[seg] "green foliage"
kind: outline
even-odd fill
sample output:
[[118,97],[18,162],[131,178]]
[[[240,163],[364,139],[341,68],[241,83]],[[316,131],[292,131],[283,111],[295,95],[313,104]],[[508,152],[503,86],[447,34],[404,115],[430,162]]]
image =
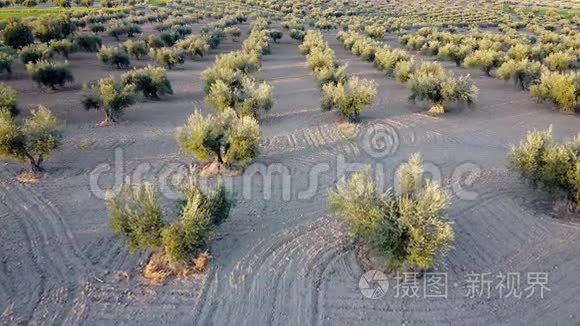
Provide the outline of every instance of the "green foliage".
[[538,83],[530,87],[530,94],[539,101],[549,100],[553,102],[556,106],[565,112],[573,113],[578,105],[578,98],[580,95],[580,76],[577,72],[563,73],[544,71],[542,74]]
[[551,127],[544,131],[532,132],[528,133],[526,139],[521,142],[519,146],[513,146],[509,155],[511,167],[534,186],[544,188],[548,191],[562,193],[578,212],[580,209],[580,178],[578,178],[580,166],[580,134],[573,140],[569,142],[561,144],[556,144],[553,139]]
[[128,54],[138,59],[147,54],[148,52],[147,44],[143,41],[138,41],[128,40],[123,43],[123,48],[127,54]]
[[501,62],[500,52],[493,50],[476,50],[465,58],[464,62],[467,67],[478,67],[482,69],[488,76],[491,76],[491,70],[494,68],[499,66]]
[[378,192],[376,186],[371,180],[368,169],[354,174],[350,179],[341,179],[337,185],[337,189],[330,192],[328,199],[330,209],[341,218],[351,231],[355,240],[361,241],[382,256],[390,266],[397,267],[403,263],[407,255],[407,247],[409,240],[409,233],[407,229],[401,222],[396,210],[396,201],[391,192],[383,193]]
[[384,72],[388,75],[392,75],[398,62],[403,61],[407,61],[411,59],[410,55],[405,51],[400,49],[396,49],[392,50],[385,48],[379,48],[376,52],[374,62],[376,68]]
[[260,110],[268,111],[272,105],[272,91],[270,86],[265,83],[258,84],[254,78],[249,76],[244,76],[240,79],[240,83],[235,85],[229,85],[221,79],[214,83],[205,99],[207,104],[215,109],[220,113],[229,108],[233,109],[239,116],[246,116],[257,117]]
[[548,55],[544,60],[545,65],[552,71],[563,71],[567,69],[574,68],[577,62],[577,57],[573,53],[567,52],[563,52],[555,52]]
[[497,73],[498,78],[505,80],[512,79],[515,84],[519,86],[523,90],[529,89],[529,86],[539,78],[541,74],[541,63],[527,60],[529,59],[524,59],[520,61],[516,61],[512,59],[504,63],[498,68]]
[[116,234],[124,234],[127,238],[129,248],[133,250],[140,249],[157,249],[161,244],[161,231],[164,226],[161,209],[157,201],[157,196],[152,185],[148,184],[139,185],[125,184],[116,196],[109,194],[106,203],[112,230]]
[[56,17],[44,17],[41,19],[35,20],[33,24],[33,31],[35,38],[42,42],[48,42],[54,39],[62,39],[67,37],[71,34],[76,30],[76,26],[67,15],[60,15]]
[[76,51],[76,49],[71,41],[70,41],[66,39],[61,39],[63,40],[52,40],[49,42],[49,46],[52,52],[57,53],[61,55],[66,59],[70,58],[69,57],[69,54],[75,51]]
[[30,62],[26,64],[26,68],[32,79],[34,81],[40,86],[42,85],[50,87],[55,90],[57,85],[63,87],[65,83],[74,81],[74,79],[67,62],[49,62],[45,60],[40,60],[37,62]]
[[182,206],[180,214],[180,219],[176,222],[162,230],[161,234],[163,246],[165,253],[171,262],[177,264],[186,264],[204,249],[213,233],[216,225],[221,223],[228,217],[233,202],[223,185],[205,195],[194,181],[191,181],[182,188]]
[[470,48],[466,46],[462,46],[449,43],[439,48],[438,57],[450,60],[454,62],[458,68],[465,58],[469,54]]
[[5,44],[11,47],[19,49],[30,44],[34,43],[34,38],[32,33],[32,29],[27,25],[18,21],[14,20],[10,20],[7,24],[2,31],[2,36]]
[[258,153],[260,135],[259,126],[256,120],[251,117],[246,117],[238,118],[233,110],[227,109],[215,116],[213,115],[204,116],[197,110],[189,117],[186,125],[177,129],[176,138],[179,148],[184,152],[191,153],[197,160],[205,161],[213,157],[214,160],[221,165],[237,164],[243,167],[247,165]]
[[45,158],[55,149],[59,146],[61,138],[58,121],[49,109],[43,106],[39,106],[38,109],[31,111],[31,116],[25,120],[21,125],[17,123],[10,111],[4,109],[0,110],[0,157],[11,158],[20,161],[29,161],[32,171],[42,171],[43,169],[41,165]]
[[274,29],[268,30],[270,38],[276,43],[282,38],[283,34],[281,31]]
[[317,47],[325,43],[324,39],[322,35],[319,31],[312,30],[308,30],[304,36],[303,40],[299,47],[300,50],[302,54],[309,54],[312,49]]
[[368,33],[369,36],[375,39],[383,39],[386,31],[385,32],[385,28],[382,26],[377,25],[373,26],[366,26],[365,28],[365,32]]
[[120,23],[115,23],[111,25],[106,29],[106,33],[110,36],[114,37],[117,41],[119,41],[121,36],[122,36],[128,33],[129,29],[127,28],[129,27],[124,24],[119,22]]
[[82,103],[85,109],[102,109],[105,114],[105,122],[116,122],[123,114],[125,109],[134,103],[136,86],[132,84],[127,84],[125,85],[111,78],[99,79],[98,84],[90,86],[84,85]]
[[337,189],[329,193],[329,205],[331,210],[341,218],[351,230],[355,239],[361,241],[383,257],[390,267],[397,268],[403,265],[412,268],[428,269],[434,265],[435,258],[445,255],[449,249],[454,238],[454,233],[450,223],[445,219],[445,210],[448,205],[448,195],[436,185],[430,182],[422,183],[423,171],[422,162],[419,155],[415,154],[399,170],[396,180],[400,190],[396,195],[391,189],[384,193],[379,193],[370,177],[368,170],[357,172],[349,179],[342,179],[337,185]]
[[240,36],[241,36],[241,31],[239,27],[235,27],[234,26],[230,27],[226,27],[224,30],[224,34],[225,32],[226,36],[231,38],[234,42],[238,41]]
[[252,30],[252,31],[246,40],[244,40],[242,47],[243,51],[247,53],[252,53],[258,56],[270,54],[270,43],[271,39],[270,34],[267,30]]
[[364,79],[360,79],[357,77],[351,77],[343,84],[327,84],[322,87],[323,97],[321,106],[324,111],[328,110],[337,109],[341,114],[352,122],[356,122],[360,121],[360,114],[365,107],[372,104],[377,93],[376,84],[375,82]]
[[102,46],[97,54],[98,59],[105,64],[109,65],[114,66],[118,69],[125,68],[130,66],[130,60],[129,56],[122,48],[118,47],[114,47]]
[[530,51],[530,47],[527,45],[519,43],[517,43],[510,48],[507,53],[510,58],[515,61],[521,61],[527,59],[529,55]]
[[158,99],[160,95],[173,94],[172,88],[167,76],[166,71],[164,68],[148,65],[147,67],[139,69],[134,69],[122,75],[121,80],[124,85],[135,85],[135,91],[141,91],[146,98]]
[[183,64],[185,61],[185,53],[182,49],[176,48],[163,47],[161,48],[151,48],[149,52],[149,56],[153,58],[158,64],[171,70],[175,65],[179,64]]
[[245,74],[255,74],[260,68],[260,62],[258,56],[252,53],[247,53],[239,51],[234,51],[217,57],[213,66],[207,69],[202,72],[202,78],[204,81],[204,91],[208,94],[212,86],[216,81],[221,80],[226,83],[230,87],[235,87],[241,84],[241,80]]
[[17,105],[17,92],[11,87],[3,83],[0,83],[0,109],[9,112],[13,116],[17,115],[19,112]]
[[83,51],[88,52],[97,52],[102,45],[102,41],[100,37],[96,35],[86,34],[81,35],[77,35],[74,39],[73,43],[75,47]]
[[423,73],[413,73],[408,82],[411,93],[409,100],[413,102],[426,100],[431,102],[433,105],[431,109],[431,113],[443,113],[444,108],[443,105],[450,102],[472,104],[478,96],[478,89],[471,81],[468,75],[457,78],[446,76],[441,74]]
[[394,69],[394,73],[396,80],[402,83],[406,83],[408,81],[412,74],[414,65],[414,61],[412,57],[410,60],[404,60],[398,61],[395,65]]
[[12,64],[15,59],[15,55],[10,53],[0,51],[0,73],[6,72],[9,74],[13,73],[12,72]]
[[180,40],[176,42],[175,47],[185,51],[185,54],[192,59],[201,58],[206,54],[207,54],[209,50],[209,46],[207,38],[205,36],[197,35],[191,35],[184,39]]
[[300,42],[303,42],[304,39],[306,34],[303,30],[297,29],[292,29],[289,31],[289,35],[291,38]]
[[47,60],[53,56],[53,52],[52,48],[45,43],[38,44],[33,44],[25,47],[20,50],[19,55],[20,58],[23,63],[26,64],[30,62],[37,62],[41,60]]

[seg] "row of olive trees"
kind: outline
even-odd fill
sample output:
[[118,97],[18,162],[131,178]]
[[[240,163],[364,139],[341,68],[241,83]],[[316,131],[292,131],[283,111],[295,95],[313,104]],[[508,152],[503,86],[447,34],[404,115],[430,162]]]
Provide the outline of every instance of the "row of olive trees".
[[578,79],[575,69],[578,61],[578,55],[573,50],[574,45],[566,42],[566,38],[558,40],[562,43],[552,43],[553,39],[548,39],[545,43],[540,40],[533,45],[527,36],[518,34],[504,36],[472,30],[466,36],[445,32],[441,32],[431,28],[424,28],[413,34],[408,34],[400,37],[400,41],[410,49],[420,50],[424,53],[437,56],[442,59],[452,59],[459,67],[462,63],[467,67],[478,67],[488,75],[492,77],[492,70],[496,69],[496,77],[503,80],[512,80],[516,86],[523,90],[530,90],[531,96],[539,100],[550,100],[564,112],[574,112],[579,105],[578,98],[579,94]]
[[186,125],[177,129],[176,139],[181,150],[194,156],[197,160],[212,162],[201,172],[214,173],[221,173],[224,168],[238,168],[242,169],[258,154],[260,137],[260,130],[257,118],[260,112],[269,110],[272,105],[272,93],[271,86],[264,82],[259,83],[254,75],[260,70],[262,55],[269,54],[272,31],[267,29],[268,22],[259,18],[252,23],[252,27],[248,38],[243,42],[241,51],[234,51],[217,57],[213,66],[203,71],[204,89],[206,96],[205,100],[208,105],[216,110],[216,114],[204,116],[197,110],[190,116]]
[[412,56],[404,50],[398,49],[391,49],[387,46],[357,32],[349,32],[339,32],[337,36],[347,50],[351,50],[353,54],[363,57],[366,61],[373,61],[376,68],[390,76],[394,76],[399,82],[405,83],[411,92],[409,100],[413,102],[418,101],[429,101],[431,105],[429,112],[435,114],[443,114],[447,103],[472,104],[477,98],[478,90],[473,84],[468,75],[457,78],[447,74],[443,68],[437,63],[425,63],[417,64]]
[[355,77],[348,77],[346,73],[346,66],[338,64],[335,57],[334,51],[330,48],[320,32],[313,30],[309,30],[304,36],[299,47],[301,52],[307,55],[307,67],[311,69],[314,75],[319,81],[323,95],[321,106],[322,110],[329,111],[335,109],[351,122],[359,122],[361,113],[366,107],[372,104],[377,93],[376,88],[376,84],[372,81]]

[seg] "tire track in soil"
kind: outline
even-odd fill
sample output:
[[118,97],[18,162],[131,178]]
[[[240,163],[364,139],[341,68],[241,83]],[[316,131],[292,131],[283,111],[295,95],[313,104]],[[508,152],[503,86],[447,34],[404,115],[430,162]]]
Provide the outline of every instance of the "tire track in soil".
[[[3,204],[16,218],[27,239],[28,249],[34,258],[36,267],[40,273],[41,285],[37,292],[38,300],[30,300],[31,304],[26,310],[24,320],[44,320],[50,323],[60,323],[65,319],[79,293],[78,287],[81,277],[81,272],[86,264],[86,259],[81,253],[75,242],[71,232],[67,229],[56,208],[29,187],[14,182],[10,184],[6,183],[1,184],[4,195]],[[15,176],[2,169],[0,175],[6,180],[14,180]]]

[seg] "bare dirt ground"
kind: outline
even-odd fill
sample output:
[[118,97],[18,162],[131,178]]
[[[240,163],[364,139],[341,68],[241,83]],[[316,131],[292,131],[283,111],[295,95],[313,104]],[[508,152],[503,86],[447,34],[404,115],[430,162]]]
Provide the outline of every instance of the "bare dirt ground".
[[[472,108],[458,109],[439,119],[423,114],[419,106],[407,103],[408,90],[344,49],[330,32],[326,38],[341,61],[349,64],[348,73],[377,80],[379,93],[376,104],[364,113],[358,139],[342,140],[335,126],[340,119],[332,112],[319,111],[320,91],[295,43],[286,34],[279,44],[273,44],[271,56],[264,56],[260,77],[272,84],[275,104],[270,112],[261,117],[263,145],[261,154],[244,175],[231,180],[239,199],[230,217],[220,228],[211,248],[212,259],[208,273],[183,280],[174,280],[162,286],[142,286],[139,274],[148,254],[127,252],[120,238],[111,233],[103,200],[91,192],[90,175],[101,163],[112,167],[100,175],[99,184],[106,188],[114,185],[115,171],[122,168],[125,176],[140,171],[146,180],[158,183],[168,166],[188,165],[192,158],[179,154],[174,139],[175,127],[182,125],[195,106],[209,113],[204,104],[200,72],[211,65],[216,54],[240,48],[241,42],[226,41],[202,61],[190,62],[167,73],[176,94],[161,101],[150,101],[130,107],[123,123],[109,128],[94,127],[102,118],[100,112],[84,112],[79,103],[81,82],[124,72],[102,66],[92,54],[73,54],[70,60],[77,85],[58,92],[37,90],[20,64],[8,83],[18,90],[21,107],[43,103],[66,120],[65,145],[46,162],[48,173],[38,184],[20,185],[14,180],[21,167],[10,162],[0,165],[0,324],[75,324],[336,325],[416,324],[467,325],[579,325],[580,269],[580,225],[549,217],[544,196],[531,190],[506,168],[506,154],[511,144],[517,143],[530,130],[552,126],[558,139],[572,137],[580,128],[579,116],[563,115],[531,100],[528,95],[501,81],[483,76],[478,70],[455,68],[450,62],[443,65],[456,73],[470,73],[480,89],[480,101]],[[449,212],[457,235],[454,248],[435,270],[448,274],[448,298],[397,298],[393,288],[380,300],[365,299],[357,286],[363,271],[358,263],[353,245],[342,227],[326,210],[326,194],[340,176],[346,163],[365,163],[384,170],[385,185],[392,185],[393,170],[411,154],[419,150],[433,173],[440,173],[443,184],[452,188],[454,172],[466,166],[479,171],[468,180],[455,180],[474,195],[468,198],[455,192]],[[550,291],[541,298],[500,298],[492,288],[491,297],[465,297],[465,273],[472,272],[507,273],[548,272]],[[257,175],[250,188],[244,179],[258,168],[270,165],[289,173],[291,181],[289,197],[277,176],[271,187]],[[388,151],[367,147],[375,129],[386,130],[391,140]],[[114,162],[116,148],[122,152],[122,165]],[[137,66],[147,65],[148,60],[132,61]],[[172,203],[167,198],[163,204],[170,210]],[[314,192],[305,191],[317,182]]]

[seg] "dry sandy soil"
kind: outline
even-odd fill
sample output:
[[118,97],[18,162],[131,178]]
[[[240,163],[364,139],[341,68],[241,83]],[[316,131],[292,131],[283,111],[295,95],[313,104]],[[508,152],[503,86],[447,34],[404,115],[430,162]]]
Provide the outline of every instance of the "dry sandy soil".
[[[530,130],[552,126],[558,139],[572,137],[580,128],[579,116],[562,115],[545,104],[538,104],[510,84],[484,76],[476,70],[455,67],[449,62],[443,66],[458,73],[470,73],[480,90],[480,99],[474,107],[454,111],[439,119],[423,114],[421,106],[407,103],[408,90],[343,49],[332,32],[325,35],[340,60],[349,64],[348,73],[376,80],[379,92],[376,104],[364,113],[359,138],[343,140],[337,131],[337,115],[319,110],[320,92],[294,42],[286,34],[279,44],[272,45],[272,55],[264,57],[260,77],[272,84],[275,103],[271,111],[261,117],[263,147],[255,165],[277,164],[286,168],[291,178],[290,198],[285,198],[280,178],[274,178],[270,199],[264,196],[264,184],[258,175],[244,197],[241,176],[231,182],[239,197],[230,218],[221,226],[211,248],[212,259],[208,272],[183,280],[173,280],[162,286],[144,286],[138,273],[149,256],[145,253],[129,253],[120,238],[111,234],[104,202],[90,191],[90,173],[103,162],[113,166],[115,149],[123,149],[123,175],[128,175],[148,163],[145,179],[157,183],[168,166],[191,164],[191,157],[179,154],[174,139],[175,128],[183,124],[195,105],[209,114],[204,104],[200,72],[211,65],[216,54],[240,48],[241,42],[224,41],[211,55],[168,72],[176,94],[161,101],[146,101],[129,109],[124,122],[109,128],[94,127],[102,119],[100,112],[85,112],[79,105],[81,82],[124,72],[103,66],[92,54],[73,54],[70,61],[77,85],[57,92],[36,89],[20,63],[7,83],[18,89],[21,108],[41,103],[51,107],[66,123],[64,145],[46,162],[47,174],[38,184],[22,185],[14,180],[22,167],[9,162],[0,164],[0,324],[77,324],[322,325],[423,324],[432,325],[580,325],[580,256],[580,225],[551,217],[547,198],[524,185],[506,166],[506,152]],[[347,233],[326,210],[326,194],[339,178],[341,161],[384,167],[386,184],[390,186],[394,169],[412,153],[420,151],[432,171],[439,171],[444,185],[451,187],[453,172],[466,167],[479,172],[455,181],[476,195],[468,199],[455,193],[448,213],[457,233],[454,248],[435,270],[448,273],[448,298],[399,298],[392,288],[381,300],[365,299],[357,286],[363,272]],[[502,298],[492,289],[490,297],[466,298],[465,293],[465,273],[507,273],[548,272],[550,292],[527,299]],[[393,142],[385,155],[378,157],[367,145],[375,127],[388,132]],[[113,186],[114,169],[102,173],[99,182],[104,188]],[[301,192],[317,181],[316,191],[309,195]],[[163,206],[170,212],[173,202],[163,198]],[[133,61],[135,66],[144,66],[148,60]],[[311,172],[321,167],[329,170],[318,174]],[[194,25],[194,33],[203,25]]]

